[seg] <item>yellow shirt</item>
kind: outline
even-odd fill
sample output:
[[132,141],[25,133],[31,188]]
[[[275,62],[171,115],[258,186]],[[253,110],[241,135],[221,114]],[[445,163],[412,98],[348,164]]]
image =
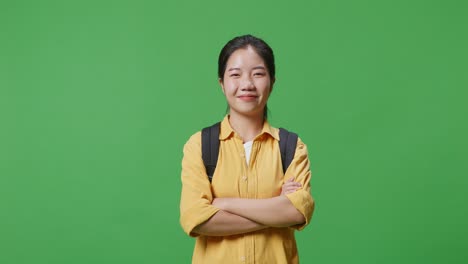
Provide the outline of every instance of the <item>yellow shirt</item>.
[[[299,138],[294,158],[285,174],[283,174],[279,144],[279,130],[270,126],[268,122],[264,122],[262,132],[256,136],[253,142],[250,161],[247,166],[242,138],[231,128],[227,115],[221,123],[220,134],[220,148],[217,165],[211,185],[208,179],[202,158],[201,149],[201,131],[194,134],[184,146],[184,156],[182,162],[182,189],[180,205],[180,218],[181,226],[187,234],[197,238],[193,254],[192,263],[220,263],[224,264],[235,263],[298,263],[298,255],[294,233],[295,229],[301,230],[310,222],[314,208],[314,201],[310,193],[310,181],[311,175],[306,145]],[[206,221],[220,209],[211,205],[212,200],[217,197],[229,197],[259,199],[277,197],[281,192],[281,188],[285,181],[294,176],[296,182],[302,183],[302,188],[293,193],[286,195],[298,211],[304,215],[306,222],[299,226],[280,228],[269,228],[244,234],[221,237],[201,236],[191,231],[197,226]]]

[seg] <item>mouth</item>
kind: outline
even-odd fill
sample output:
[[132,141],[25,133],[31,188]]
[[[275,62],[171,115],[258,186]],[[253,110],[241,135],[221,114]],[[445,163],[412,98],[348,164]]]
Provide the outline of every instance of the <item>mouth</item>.
[[236,97],[243,101],[253,101],[257,99],[258,97],[259,96],[249,95],[244,95]]

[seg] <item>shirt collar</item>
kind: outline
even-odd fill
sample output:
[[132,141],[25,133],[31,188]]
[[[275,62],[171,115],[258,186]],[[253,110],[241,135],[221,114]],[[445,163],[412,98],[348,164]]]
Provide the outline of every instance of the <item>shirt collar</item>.
[[[232,128],[229,122],[229,115],[226,115],[222,121],[221,124],[219,139],[221,140],[225,140],[226,139],[235,133],[235,132]],[[260,135],[264,134],[268,134],[274,138],[275,139],[279,141],[279,134],[278,129],[273,129],[275,128],[271,127],[267,120],[265,120],[263,126],[262,130],[260,134]]]

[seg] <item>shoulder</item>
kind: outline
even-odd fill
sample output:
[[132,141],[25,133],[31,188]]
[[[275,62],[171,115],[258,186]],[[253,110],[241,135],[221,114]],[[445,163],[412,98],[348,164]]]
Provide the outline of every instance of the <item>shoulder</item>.
[[[306,146],[304,142],[302,140],[298,132],[294,131],[295,130],[290,130],[286,128],[281,128],[282,129],[283,129],[289,133],[295,134],[297,137],[297,146]],[[280,130],[281,129],[279,128],[272,127],[272,130],[276,131],[278,134]]]
[[189,151],[197,151],[198,148],[201,154],[201,131],[197,131],[197,132],[191,135],[186,142],[184,146],[184,152]]
[[205,127],[191,135],[186,142],[185,145],[194,145],[200,147],[201,145],[203,131],[210,128],[217,126],[215,125],[220,125],[220,122],[219,122],[209,126]]
[[[303,152],[307,153],[307,146],[303,141],[299,135],[298,133],[293,130],[285,129],[287,128],[281,128],[283,129],[289,133],[290,133],[296,136],[297,137],[296,146],[296,152]],[[280,129],[274,128],[275,129],[278,131],[279,134]]]
[[[299,135],[296,131],[288,129],[283,127],[279,128],[272,127],[272,131],[275,131],[276,134],[277,132],[281,140],[281,137],[288,137],[292,136],[297,137],[297,140],[296,145],[299,146],[305,146],[305,144],[301,139]],[[281,129],[283,134],[282,136],[281,134]]]
[[202,130],[198,131],[193,134],[188,138],[187,143],[194,143],[199,142],[201,141],[201,137],[202,131],[200,131]]
[[299,160],[308,161],[309,159],[309,153],[307,145],[304,143],[300,137],[298,137],[295,153],[295,158]]

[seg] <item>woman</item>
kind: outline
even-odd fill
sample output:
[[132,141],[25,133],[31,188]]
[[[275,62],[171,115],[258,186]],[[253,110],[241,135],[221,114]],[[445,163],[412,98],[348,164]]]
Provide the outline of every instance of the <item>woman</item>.
[[271,127],[267,120],[267,102],[275,81],[275,68],[273,51],[263,40],[249,35],[235,37],[225,45],[220,54],[218,64],[219,83],[229,105],[229,113],[220,124],[218,162],[210,183],[202,158],[201,132],[194,134],[184,146],[184,157],[182,163],[182,189],[180,207],[180,220],[185,233],[197,238],[192,259],[192,263],[298,263],[298,254],[293,231],[302,229],[310,222],[315,203],[310,194],[310,171],[306,145],[298,138],[293,160],[284,174],[282,169],[278,129]]

